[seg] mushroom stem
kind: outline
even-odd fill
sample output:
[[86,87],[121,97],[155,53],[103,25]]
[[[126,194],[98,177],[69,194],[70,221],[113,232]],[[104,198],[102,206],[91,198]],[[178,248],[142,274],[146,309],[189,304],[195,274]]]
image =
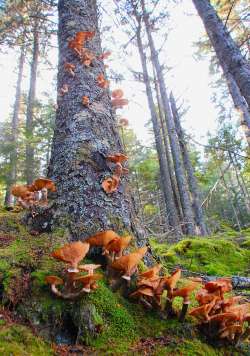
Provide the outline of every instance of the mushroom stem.
[[173,316],[174,314],[173,307],[172,309],[172,304],[173,300],[168,298],[167,297],[166,303],[165,310],[167,318]]
[[57,288],[55,284],[51,284],[51,290],[53,293],[54,294],[59,297],[63,297],[63,295]]
[[189,302],[183,302],[181,313],[180,312],[179,319],[177,319],[181,322],[183,322],[187,313],[188,308],[189,304]]

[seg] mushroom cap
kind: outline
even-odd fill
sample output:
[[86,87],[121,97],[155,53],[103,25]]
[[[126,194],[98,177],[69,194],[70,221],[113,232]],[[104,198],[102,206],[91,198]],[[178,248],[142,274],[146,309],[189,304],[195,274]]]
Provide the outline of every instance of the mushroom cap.
[[154,297],[154,293],[152,289],[148,287],[142,287],[138,289],[134,292],[130,294],[130,297],[139,297],[143,295],[148,296]]
[[161,277],[157,276],[155,277],[153,277],[149,279],[148,278],[146,279],[142,279],[136,284],[139,286],[143,286],[152,288],[153,290],[157,290],[158,287],[161,281]]
[[145,279],[153,278],[154,277],[158,276],[158,274],[162,268],[162,265],[160,264],[156,264],[156,265],[146,271],[139,274],[139,277]]
[[115,239],[111,241],[106,245],[106,249],[107,251],[119,253],[119,252],[124,250],[129,244],[132,238],[132,236],[127,236],[125,237],[118,237]]
[[165,281],[167,289],[170,290],[174,289],[181,276],[181,269],[177,269],[177,270],[173,272],[170,276],[165,278]]
[[123,98],[116,98],[112,100],[111,99],[111,104],[113,108],[122,108],[123,106],[128,105],[129,101],[127,99]]
[[15,196],[15,197],[19,197],[24,200],[32,199],[34,196],[33,191],[32,193],[29,189],[29,186],[25,185],[13,185],[11,188],[11,194]]
[[128,156],[125,155],[121,153],[114,153],[116,154],[106,156],[106,160],[111,162],[114,163],[123,163],[123,162],[128,160]]
[[86,255],[89,250],[90,245],[89,244],[89,243],[78,241],[76,241],[71,243],[67,244],[60,248],[52,252],[51,255],[53,257],[64,262],[72,264],[78,264]]
[[235,313],[231,312],[225,312],[227,313],[215,314],[217,315],[212,315],[210,319],[212,321],[222,322],[227,321],[234,321],[238,320],[238,316]]
[[31,186],[34,192],[35,191],[39,191],[45,188],[54,192],[56,191],[56,187],[54,183],[51,179],[45,178],[39,178],[35,180],[34,180]]
[[113,262],[111,266],[113,269],[118,270],[125,272],[131,273],[135,267],[136,267],[147,251],[147,247],[146,246],[138,249],[134,252],[124,256],[122,256]]
[[204,288],[208,290],[209,292],[213,292],[217,290],[217,289],[221,289],[222,294],[223,293],[228,292],[232,290],[232,286],[231,279],[227,278],[221,278],[214,281],[212,281],[205,284]]
[[67,62],[64,64],[64,68],[67,70],[71,69],[72,70],[76,69],[75,68],[75,65],[71,63]]
[[174,297],[178,296],[183,298],[186,299],[197,287],[197,283],[195,283],[193,282],[182,288],[175,290],[172,292],[172,296]]
[[119,98],[119,99],[123,97],[124,94],[122,89],[116,89],[114,90],[113,90],[111,94],[112,98]]
[[81,270],[88,272],[93,271],[96,269],[101,267],[101,265],[99,264],[85,264],[84,265],[80,265],[79,264],[78,269]]
[[105,192],[109,194],[109,193],[113,193],[113,192],[117,191],[118,185],[119,187],[120,178],[114,175],[113,176],[106,179],[102,182],[102,187]]
[[208,319],[210,319],[209,314],[214,307],[219,298],[218,297],[214,297],[214,298],[210,303],[194,308],[190,310],[189,315],[191,315],[197,318]]
[[80,276],[73,278],[73,280],[77,282],[81,282],[83,285],[87,285],[98,280],[101,280],[103,277],[103,275],[99,274],[92,274],[94,275]]
[[120,236],[115,232],[112,230],[107,230],[98,233],[86,239],[85,241],[91,245],[89,246],[102,246],[106,247],[108,243],[118,237]]
[[52,276],[46,276],[45,279],[46,283],[53,285],[63,285],[64,283],[64,281],[60,278],[56,276],[50,275]]
[[195,298],[198,302],[201,305],[209,303],[213,300],[215,296],[220,296],[220,294],[218,290],[212,293],[209,293],[205,288],[201,288],[196,294]]

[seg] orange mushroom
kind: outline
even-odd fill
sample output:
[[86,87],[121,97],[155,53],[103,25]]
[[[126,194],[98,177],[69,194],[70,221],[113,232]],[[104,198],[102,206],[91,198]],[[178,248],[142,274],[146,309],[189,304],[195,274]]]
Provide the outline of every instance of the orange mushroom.
[[111,266],[112,269],[120,271],[123,273],[122,278],[129,280],[131,279],[131,275],[135,272],[136,269],[138,264],[143,257],[146,253],[147,251],[147,247],[145,246],[143,247],[138,249],[134,252],[130,254],[121,257],[114,261]]
[[89,106],[90,101],[88,96],[83,96],[82,99],[82,104],[85,106]]
[[87,31],[79,31],[81,32],[77,32],[75,36],[72,40],[69,41],[68,46],[69,48],[73,50],[80,56],[81,54],[82,49],[84,45],[85,41],[89,40],[93,38],[95,34],[95,32]]
[[66,84],[63,84],[63,85],[59,90],[59,96],[64,96],[67,92],[68,94],[69,88],[70,87]]
[[112,53],[111,51],[107,51],[103,53],[99,56],[98,55],[98,59],[103,60],[108,58]]
[[124,155],[126,154],[118,153],[114,153],[116,154],[106,156],[106,160],[111,162],[114,163],[121,163],[119,164],[123,163],[123,162],[128,160],[128,156]]
[[92,62],[95,58],[95,56],[89,49],[83,48],[82,49],[81,54],[80,59],[81,57],[81,62],[87,67],[89,67],[92,63]]
[[120,179],[118,176],[112,175],[114,176],[105,179],[102,183],[102,187],[104,191],[108,194],[110,194],[116,191],[119,185]]
[[78,268],[81,272],[82,271],[88,272],[88,275],[92,275],[94,274],[94,270],[101,267],[101,265],[99,264],[86,264],[84,265],[79,265]]
[[142,287],[138,289],[134,292],[130,294],[131,299],[132,298],[144,296],[154,297],[154,293],[152,289],[148,287]]
[[61,297],[61,293],[57,288],[56,286],[59,285],[63,285],[64,283],[64,281],[60,278],[56,276],[50,275],[52,276],[46,276],[45,279],[46,283],[51,285],[51,289],[54,294],[56,294],[56,295]]
[[114,109],[123,108],[123,106],[129,105],[127,104],[129,103],[127,99],[121,98],[116,98],[112,100],[111,99],[111,104]]
[[212,301],[209,303],[192,309],[189,313],[189,315],[196,317],[198,319],[205,320],[206,322],[210,320],[210,318],[209,314],[212,310],[214,307],[216,303],[219,298],[218,297],[214,297]]
[[50,191],[55,192],[57,190],[55,184],[51,179],[45,178],[38,178],[29,186],[29,190],[34,192],[39,191],[45,188],[48,190],[52,190]]
[[114,98],[119,99],[123,97],[124,93],[122,90],[123,89],[115,89],[117,90],[113,90],[111,94],[112,98]]
[[156,265],[149,269],[144,272],[142,272],[139,274],[139,278],[140,280],[143,279],[148,279],[156,277],[158,277],[158,275],[161,269],[162,269],[162,265],[160,264],[156,264]]
[[33,192],[30,191],[28,186],[24,185],[13,185],[11,188],[11,194],[16,197],[20,198],[24,200],[34,199],[34,195]]
[[129,125],[129,120],[126,118],[120,118],[119,121],[119,125],[123,127],[125,127]]
[[125,237],[118,237],[115,239],[111,241],[106,245],[105,249],[109,254],[110,252],[114,253],[116,258],[118,258],[122,256],[122,254],[123,250],[127,248],[132,238],[132,236],[127,236]]
[[52,252],[51,255],[54,258],[70,264],[71,268],[67,270],[70,272],[79,272],[78,268],[78,264],[86,255],[88,251],[90,246],[89,243],[78,241],[64,245],[63,247],[62,247]]
[[74,280],[76,282],[81,282],[79,283],[83,284],[83,289],[80,290],[82,291],[86,291],[84,292],[89,293],[91,290],[93,285],[95,285],[94,289],[96,289],[96,281],[101,279],[104,277],[100,274],[94,274],[90,275],[90,274],[86,276],[75,277]]
[[183,303],[181,312],[178,320],[182,322],[185,318],[188,308],[189,303],[190,305],[190,295],[197,287],[197,283],[194,282],[187,285],[187,286],[180,289],[175,290],[172,292],[172,296],[173,298],[178,297],[182,297],[183,299]]
[[91,245],[89,246],[99,246],[103,247],[103,251],[105,254],[105,249],[108,244],[109,243],[113,240],[119,237],[119,235],[115,232],[112,230],[107,230],[98,233],[86,239],[85,241]]
[[241,335],[243,332],[243,330],[242,325],[234,325],[236,324],[227,326],[222,330],[221,331],[219,337],[222,338],[226,338],[230,341],[236,340],[235,339],[236,337]]
[[109,81],[107,81],[102,73],[100,73],[97,77],[96,79],[97,81],[98,86],[102,88],[104,88],[104,89],[109,87]]
[[66,62],[64,65],[64,67],[65,71],[67,71],[73,78],[75,75],[75,71],[74,73],[75,67],[75,65],[71,63]]

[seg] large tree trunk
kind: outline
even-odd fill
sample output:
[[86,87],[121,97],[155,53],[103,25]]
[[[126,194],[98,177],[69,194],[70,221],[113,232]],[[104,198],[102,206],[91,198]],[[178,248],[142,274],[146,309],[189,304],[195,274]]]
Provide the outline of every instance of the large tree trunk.
[[[91,67],[86,67],[80,62],[79,57],[68,45],[69,41],[80,31],[96,31],[93,39],[86,42],[85,46],[96,55],[101,55],[101,48],[100,33],[98,27],[97,6],[95,0],[60,0],[58,4],[59,16],[59,31],[58,35],[59,43],[58,91],[67,83],[69,91],[62,96],[58,95],[58,105],[49,171],[49,176],[55,181],[57,188],[57,197],[55,201],[56,213],[60,221],[69,227],[72,239],[81,239],[106,229],[112,229],[120,233],[133,233],[136,237],[139,244],[145,243],[144,230],[138,228],[138,221],[134,215],[133,205],[126,181],[123,177],[116,192],[108,194],[102,189],[102,183],[105,178],[112,176],[113,167],[110,168],[105,158],[106,156],[122,152],[122,147],[114,114],[112,110],[109,90],[98,87],[97,76],[102,73],[106,76],[103,61],[95,58]],[[75,76],[71,76],[63,67],[66,62],[70,63],[75,65]],[[85,107],[81,101],[83,96],[89,97],[90,105]]]
[[26,162],[25,166],[26,172],[26,178],[27,184],[31,184],[34,179],[35,171],[34,173],[35,168],[34,155],[34,146],[32,142],[33,138],[34,122],[34,110],[36,94],[36,87],[37,73],[39,54],[39,39],[38,24],[38,20],[34,23],[33,34],[33,45],[31,66],[30,73],[30,81],[28,99],[27,105],[26,124],[26,141],[27,139],[26,148]]
[[[249,110],[250,106],[250,63],[244,58],[239,49],[213,7],[208,0],[192,0],[202,20],[212,45],[215,51],[229,85],[230,92],[235,104],[235,97],[232,92],[230,75],[239,88],[241,94],[245,99]],[[248,122],[248,130],[250,130],[250,126]]]
[[170,143],[173,159],[174,164],[177,183],[183,210],[185,227],[188,235],[195,235],[195,230],[194,221],[190,197],[187,185],[184,169],[183,167],[181,153],[176,133],[167,93],[161,67],[156,49],[154,43],[151,32],[151,27],[149,21],[148,15],[145,8],[144,0],[141,0],[141,2],[143,13],[143,18],[145,25],[149,43],[151,54],[152,62],[157,74],[157,78],[159,83],[160,91],[165,112],[165,116],[166,120]]
[[183,130],[180,121],[179,115],[174,97],[171,92],[170,99],[171,107],[175,123],[176,131],[178,136],[181,149],[182,153],[184,166],[187,174],[188,184],[189,182],[189,188],[193,198],[192,205],[194,210],[196,223],[200,230],[200,235],[207,235],[208,231],[205,223],[204,216],[201,205],[200,194],[197,181],[195,176],[194,171],[189,155]]
[[162,185],[162,187],[164,194],[169,224],[172,227],[174,227],[177,234],[181,234],[181,228],[180,230],[178,215],[175,204],[174,199],[170,176],[163,143],[161,136],[161,132],[159,122],[156,111],[148,73],[146,57],[145,53],[144,53],[140,30],[140,21],[138,21],[138,27],[136,35],[139,54],[140,56],[143,72],[143,77],[146,89],[147,97],[152,120],[155,140],[157,153],[158,155]]
[[18,73],[16,87],[16,92],[15,99],[14,108],[11,126],[11,142],[12,146],[10,154],[10,173],[6,189],[5,201],[5,205],[8,206],[12,205],[12,200],[10,190],[11,185],[16,183],[17,175],[17,142],[18,136],[19,116],[21,97],[21,87],[23,75],[23,71],[25,59],[25,50],[23,46],[21,49],[18,66]]

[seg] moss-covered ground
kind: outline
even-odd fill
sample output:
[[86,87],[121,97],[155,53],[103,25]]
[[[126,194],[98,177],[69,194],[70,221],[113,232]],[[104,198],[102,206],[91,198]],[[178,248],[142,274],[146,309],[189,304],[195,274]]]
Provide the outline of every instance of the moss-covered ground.
[[[66,233],[62,229],[58,229],[52,233],[32,236],[21,222],[22,213],[15,213],[0,211],[0,355],[6,356],[47,355],[57,355],[61,353],[51,344],[81,344],[88,348],[88,355],[205,355],[247,355],[249,351],[242,348],[236,349],[212,346],[207,343],[198,332],[193,321],[188,317],[186,322],[181,324],[176,320],[165,320],[161,318],[158,312],[151,312],[121,296],[119,292],[113,293],[107,284],[105,277],[99,284],[99,288],[78,301],[65,301],[55,298],[44,281],[44,277],[49,274],[55,274],[62,277],[64,265],[54,260],[49,256],[51,251],[67,242],[68,238]],[[244,246],[248,238],[239,240],[240,244],[236,241],[237,237],[223,237],[218,238],[194,239],[187,239],[173,246],[169,246],[151,241],[155,253],[159,254],[167,267],[172,267],[179,264],[194,270],[202,270],[213,274],[217,272],[222,275],[246,272],[249,267],[249,247]],[[94,326],[91,332],[86,329],[86,310]],[[177,311],[180,306],[180,302],[176,298],[175,307]]]

